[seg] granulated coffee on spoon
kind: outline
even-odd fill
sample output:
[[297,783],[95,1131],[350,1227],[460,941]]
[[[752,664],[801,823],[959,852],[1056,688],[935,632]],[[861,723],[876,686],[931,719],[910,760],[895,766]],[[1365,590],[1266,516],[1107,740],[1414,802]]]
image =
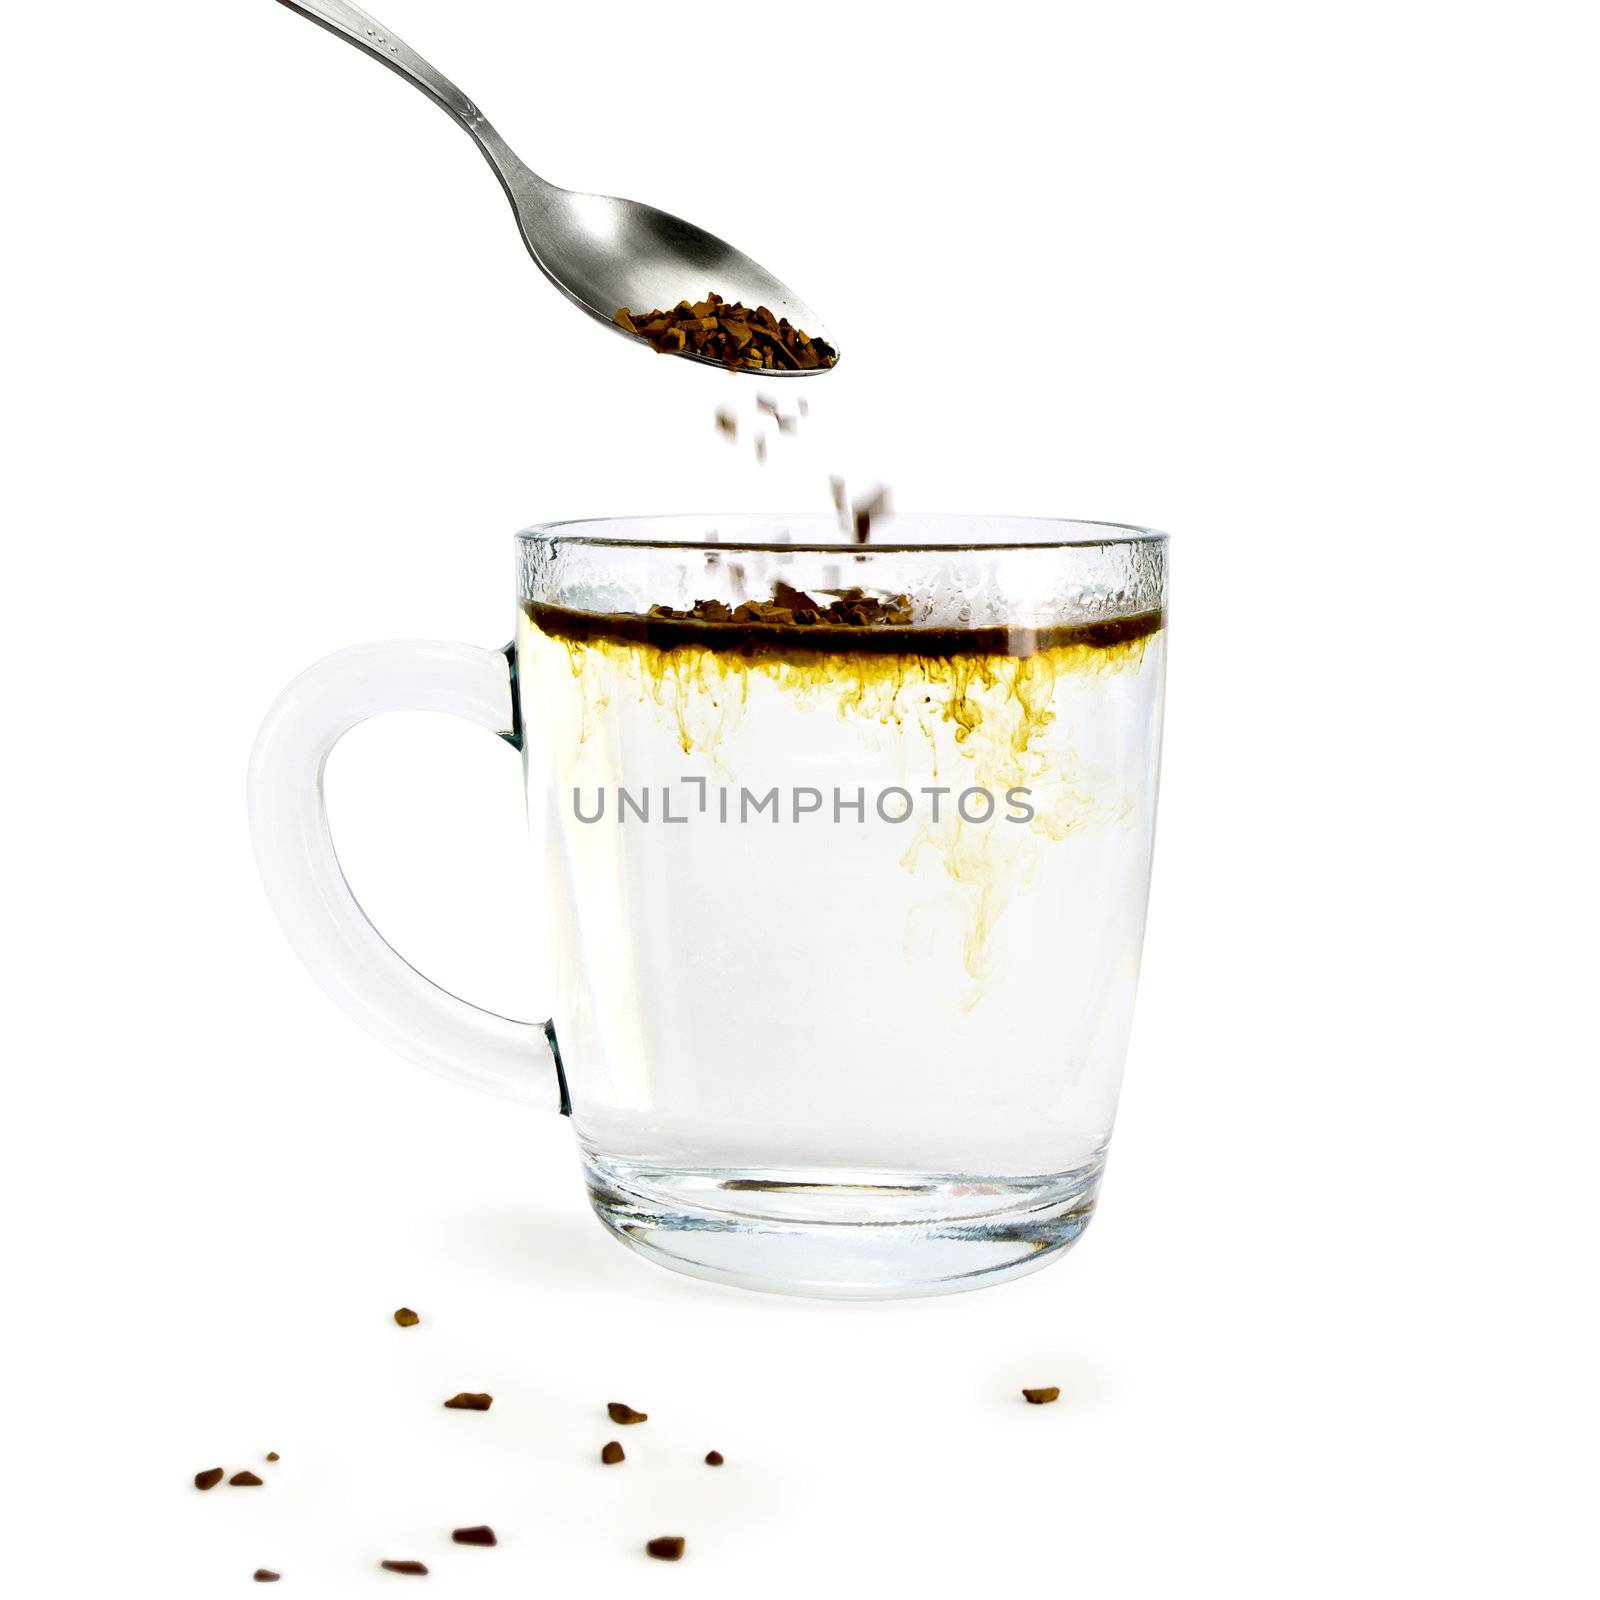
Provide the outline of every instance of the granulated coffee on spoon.
[[650,344],[659,353],[704,357],[721,362],[730,369],[809,371],[831,368],[837,361],[837,353],[824,340],[810,336],[763,306],[751,309],[738,302],[730,303],[714,292],[696,304],[683,300],[670,310],[635,312],[624,306],[612,318],[620,328]]

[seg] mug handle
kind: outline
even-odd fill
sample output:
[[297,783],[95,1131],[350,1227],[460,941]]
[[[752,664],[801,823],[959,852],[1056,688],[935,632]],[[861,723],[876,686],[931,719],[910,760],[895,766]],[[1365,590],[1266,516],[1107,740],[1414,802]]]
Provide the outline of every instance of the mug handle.
[[327,994],[354,1020],[397,1053],[458,1083],[564,1113],[570,1110],[553,1025],[511,1020],[458,999],[420,974],[383,939],[358,904],[339,866],[325,807],[323,779],[327,757],[346,732],[374,715],[399,710],[433,711],[463,717],[521,748],[510,652],[428,641],[393,641],[348,648],[311,667],[285,689],[267,715],[256,740],[249,768],[248,797],[252,841],[267,895],[291,946]]

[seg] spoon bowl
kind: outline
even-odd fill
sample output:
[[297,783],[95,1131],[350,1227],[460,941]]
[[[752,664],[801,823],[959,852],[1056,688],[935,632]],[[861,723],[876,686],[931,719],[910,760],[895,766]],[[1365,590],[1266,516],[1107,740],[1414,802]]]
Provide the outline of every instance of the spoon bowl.
[[[345,0],[279,0],[283,5],[339,36],[399,74],[439,104],[472,137],[498,177],[512,205],[525,246],[543,273],[571,302],[634,343],[646,344],[614,321],[622,307],[638,314],[700,300],[713,291],[728,301],[765,307],[814,339],[839,347],[815,313],[783,282],[725,241],[689,222],[641,202],[563,189],[538,175],[517,157],[472,101],[424,59],[369,14]],[[806,376],[829,368],[737,367],[730,370],[756,373],[763,379]],[[684,350],[681,357],[723,367],[715,358]]]

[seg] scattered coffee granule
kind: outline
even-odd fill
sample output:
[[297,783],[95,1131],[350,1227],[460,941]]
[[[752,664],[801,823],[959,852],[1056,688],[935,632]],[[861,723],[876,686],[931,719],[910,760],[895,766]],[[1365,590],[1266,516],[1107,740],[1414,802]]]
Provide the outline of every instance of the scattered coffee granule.
[[802,394],[797,401],[797,408],[800,416],[804,418],[809,416],[809,405],[807,399]]
[[755,458],[758,464],[765,464],[767,457],[767,444],[765,434],[759,430],[754,434],[753,445]]
[[620,1425],[641,1423],[648,1420],[648,1414],[636,1411],[628,1405],[614,1401],[607,1404],[607,1412],[610,1419]]
[[223,1480],[226,1469],[219,1467],[198,1472],[194,1477],[194,1483],[196,1488],[203,1491],[210,1490]]
[[1027,1402],[1032,1405],[1040,1405],[1054,1402],[1059,1398],[1060,1390],[1058,1386],[1039,1388],[1026,1388],[1021,1391]]
[[605,1444],[602,1448],[600,1458],[603,1464],[610,1465],[621,1463],[625,1460],[625,1454],[622,1446],[616,1441],[612,1441]]
[[420,1321],[418,1313],[408,1307],[401,1307],[393,1312],[393,1319],[400,1327],[409,1327],[417,1325]]
[[658,353],[697,356],[721,362],[731,370],[823,370],[836,365],[837,353],[826,341],[808,335],[763,306],[750,309],[737,302],[731,304],[714,292],[698,303],[682,300],[672,309],[635,313],[626,307],[619,309],[612,320],[625,331],[648,342]]
[[279,1452],[273,1451],[269,1451],[266,1455],[265,1459],[269,1462],[276,1462],[280,1460]]
[[260,1568],[253,1573],[253,1580],[259,1583],[267,1583],[280,1581],[281,1574],[270,1569]]
[[758,410],[766,413],[776,421],[780,415],[778,403],[772,396],[764,394],[758,394],[755,403]]
[[736,439],[738,430],[737,418],[735,414],[725,408],[718,408],[714,414],[715,427],[730,439]]
[[718,1450],[711,1450],[705,1457],[705,1464],[714,1467],[718,1467],[724,1464],[724,1457]]
[[229,1486],[263,1486],[263,1480],[251,1471],[246,1470],[237,1473],[228,1479]]
[[488,1411],[492,1404],[492,1396],[486,1393],[478,1393],[462,1392],[445,1401],[444,1408],[477,1411]]
[[411,1560],[384,1560],[380,1562],[381,1568],[388,1571],[406,1575],[427,1575],[429,1570],[425,1564],[419,1561]]
[[492,1528],[486,1525],[480,1525],[452,1530],[452,1540],[458,1544],[480,1546],[495,1546],[498,1541]]
[[683,1536],[663,1536],[649,1540],[645,1547],[648,1555],[655,1559],[669,1561],[679,1561],[684,1554],[686,1542]]

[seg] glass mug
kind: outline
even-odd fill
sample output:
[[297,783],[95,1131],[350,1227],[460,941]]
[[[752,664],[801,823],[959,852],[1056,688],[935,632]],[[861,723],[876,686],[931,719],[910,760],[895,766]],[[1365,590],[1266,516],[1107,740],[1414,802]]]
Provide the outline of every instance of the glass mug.
[[[268,714],[251,761],[250,821],[265,886],[290,942],[332,999],[397,1052],[460,1081],[571,1116],[594,1209],[612,1233],[664,1265],[761,1290],[860,1298],[963,1290],[1037,1268],[1072,1244],[1091,1218],[1113,1121],[1138,976],[1153,841],[1165,660],[1166,538],[1121,525],[1025,519],[897,516],[884,543],[852,545],[829,517],[635,518],[537,526],[519,535],[517,639],[505,650],[403,641],[355,647],[310,668]],[[506,1020],[444,992],[412,969],[369,924],[340,873],[320,793],[323,762],[344,732],[375,713],[422,708],[474,720],[520,749],[551,923],[554,1013],[544,1024]]]

